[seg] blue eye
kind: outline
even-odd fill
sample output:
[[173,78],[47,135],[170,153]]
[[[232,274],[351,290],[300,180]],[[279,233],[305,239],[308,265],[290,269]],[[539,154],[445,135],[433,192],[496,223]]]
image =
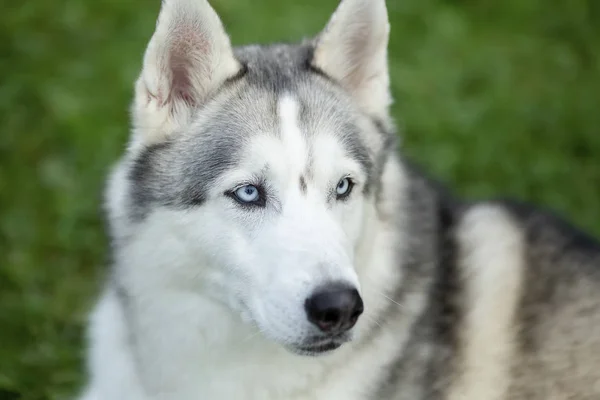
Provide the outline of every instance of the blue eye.
[[337,197],[338,199],[342,199],[348,196],[350,193],[352,189],[354,184],[353,183],[349,178],[344,178],[339,181],[337,186],[336,189]]
[[224,194],[229,197],[235,200],[239,204],[243,206],[254,207],[266,207],[266,198],[265,191],[263,187],[259,185],[246,184],[226,192]]
[[235,190],[234,194],[239,201],[245,203],[252,203],[257,201],[260,197],[259,191],[257,187],[252,185],[247,185],[239,188]]

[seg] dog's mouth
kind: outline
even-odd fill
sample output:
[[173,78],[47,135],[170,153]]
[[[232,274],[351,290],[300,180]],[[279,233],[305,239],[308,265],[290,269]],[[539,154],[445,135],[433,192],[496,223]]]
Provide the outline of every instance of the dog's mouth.
[[329,353],[339,348],[345,343],[350,341],[351,337],[348,335],[339,335],[334,337],[320,338],[311,340],[299,345],[289,346],[289,349],[296,354],[306,356],[317,356]]
[[311,356],[323,355],[322,354],[328,353],[339,348],[343,343],[331,341],[329,342],[312,346],[300,347],[296,347],[293,351],[300,355]]

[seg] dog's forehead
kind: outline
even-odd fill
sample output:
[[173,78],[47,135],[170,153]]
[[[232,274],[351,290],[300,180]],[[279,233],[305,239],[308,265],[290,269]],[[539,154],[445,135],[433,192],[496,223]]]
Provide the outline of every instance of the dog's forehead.
[[305,181],[319,178],[332,179],[331,175],[348,166],[353,171],[343,171],[357,173],[369,156],[364,145],[360,142],[356,127],[331,110],[326,110],[322,107],[316,108],[316,104],[309,105],[297,92],[284,92],[276,99],[274,131],[269,133],[252,135],[240,157],[240,167],[250,170],[266,169],[273,175],[279,172],[282,178],[292,178],[295,182],[295,175]]
[[[328,172],[318,167],[320,160],[327,159],[332,167],[342,161],[353,162],[364,169],[368,169],[371,158],[353,111],[335,94],[323,89],[313,78],[296,81],[295,85],[275,92],[252,84],[242,84],[229,101],[223,103],[220,110],[215,110],[213,115],[200,121],[190,140],[198,142],[193,146],[185,146],[193,152],[190,156],[196,159],[200,156],[218,159],[220,167],[239,168],[242,163],[254,169],[263,167],[275,167],[312,177],[315,171],[325,176]],[[209,161],[203,165],[212,165]]]

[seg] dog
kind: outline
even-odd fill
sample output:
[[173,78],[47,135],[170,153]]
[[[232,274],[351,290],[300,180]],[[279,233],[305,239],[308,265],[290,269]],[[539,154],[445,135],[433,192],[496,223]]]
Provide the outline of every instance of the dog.
[[600,399],[600,244],[552,212],[510,200],[465,201],[402,156],[389,110],[391,102],[386,48],[390,31],[385,0],[342,0],[322,33],[296,44],[250,45],[234,49],[217,14],[205,0],[164,0],[135,88],[130,139],[125,153],[111,173],[106,190],[106,210],[113,262],[104,290],[90,315],[87,360],[88,380],[79,397],[83,400],[368,400],[473,400]]

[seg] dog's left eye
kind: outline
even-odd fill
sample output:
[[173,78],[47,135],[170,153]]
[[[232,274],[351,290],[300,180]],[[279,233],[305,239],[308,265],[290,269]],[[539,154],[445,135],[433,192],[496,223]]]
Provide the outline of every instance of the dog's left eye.
[[248,203],[256,201],[259,197],[259,193],[258,188],[252,185],[247,185],[237,189],[234,193],[237,198],[244,203]]
[[259,187],[252,185],[245,185],[238,188],[231,192],[231,196],[240,203],[246,205],[254,205],[263,206],[265,202],[263,196]]
[[353,181],[349,178],[348,179],[347,177],[340,180],[336,188],[337,199],[340,200],[346,198],[351,192],[354,185]]

